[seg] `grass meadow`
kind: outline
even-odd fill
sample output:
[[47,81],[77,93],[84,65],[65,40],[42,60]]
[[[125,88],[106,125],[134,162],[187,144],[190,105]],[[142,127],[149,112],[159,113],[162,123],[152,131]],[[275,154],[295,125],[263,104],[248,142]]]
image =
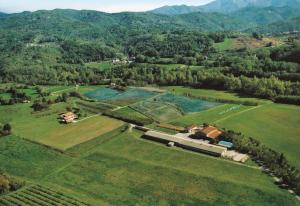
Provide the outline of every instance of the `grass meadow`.
[[0,106],[0,122],[2,123],[10,122],[13,128],[13,133],[16,135],[59,149],[64,150],[78,144],[103,134],[121,126],[123,123],[120,121],[106,117],[97,115],[97,116],[88,117],[83,121],[80,120],[76,123],[70,124],[68,125],[59,123],[58,119],[58,114],[66,111],[67,103],[61,103],[52,105],[51,109],[42,112],[32,113],[32,109],[29,104],[21,104],[10,106]]
[[[49,177],[47,181],[57,184],[63,187],[76,190],[75,192],[87,194],[92,198],[96,199],[100,199],[113,205],[250,205],[254,202],[258,205],[263,205],[267,202],[271,205],[297,205],[296,201],[287,193],[278,189],[272,182],[270,178],[254,167],[250,167],[233,163],[228,161],[178,149],[171,149],[163,145],[149,141],[140,138],[141,133],[134,130],[131,132],[127,131],[116,136],[95,146],[86,154],[81,154],[82,156],[69,167],[61,171],[54,176]],[[72,152],[76,152],[75,148]]]

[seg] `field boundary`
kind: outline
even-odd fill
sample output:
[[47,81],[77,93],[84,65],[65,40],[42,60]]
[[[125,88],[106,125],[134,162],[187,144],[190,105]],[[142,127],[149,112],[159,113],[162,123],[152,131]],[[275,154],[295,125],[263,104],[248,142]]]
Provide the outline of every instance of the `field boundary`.
[[[230,115],[228,115],[228,116],[217,120],[212,123],[217,123],[233,117],[236,116],[237,116],[243,113],[253,110],[260,108],[266,105],[261,105],[254,107],[238,112]],[[267,104],[268,105],[273,103],[271,103]]]

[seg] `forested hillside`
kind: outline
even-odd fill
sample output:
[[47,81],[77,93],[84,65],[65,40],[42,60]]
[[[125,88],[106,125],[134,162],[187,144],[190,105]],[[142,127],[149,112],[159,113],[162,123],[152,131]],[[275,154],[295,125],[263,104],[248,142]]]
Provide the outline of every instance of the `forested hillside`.
[[[237,91],[265,98],[274,98],[280,95],[300,95],[299,86],[299,62],[297,56],[299,52],[299,36],[284,40],[273,38],[265,38],[253,28],[244,34],[240,33],[240,29],[244,29],[278,19],[290,16],[296,15],[296,9],[289,12],[283,8],[282,10],[272,9],[277,15],[273,18],[270,17],[275,14],[266,15],[265,10],[259,10],[258,15],[254,16],[255,10],[240,11],[232,16],[216,13],[194,13],[170,16],[148,13],[124,13],[110,14],[94,11],[57,10],[49,11],[25,12],[2,17],[0,23],[0,82],[19,82],[31,84],[102,84],[115,78],[120,80],[122,84],[142,85],[154,83],[164,85],[189,85],[195,87],[204,87]],[[106,71],[90,66],[90,63],[112,62],[115,58],[133,61],[130,65],[116,65],[122,72],[108,68]],[[215,44],[226,44],[226,42],[234,42],[232,48],[242,43],[246,46],[235,50],[223,51],[216,48]],[[254,87],[246,91],[243,85],[248,80],[253,87],[257,82],[261,82],[262,86],[259,93],[253,93]],[[272,82],[280,85],[281,89],[275,89],[267,83]],[[161,65],[174,64],[173,70],[166,69]],[[182,70],[177,64],[186,65],[187,70]],[[132,74],[126,74],[132,70],[137,72]],[[152,72],[146,74],[143,68]],[[143,74],[147,76],[147,80],[143,78]]]

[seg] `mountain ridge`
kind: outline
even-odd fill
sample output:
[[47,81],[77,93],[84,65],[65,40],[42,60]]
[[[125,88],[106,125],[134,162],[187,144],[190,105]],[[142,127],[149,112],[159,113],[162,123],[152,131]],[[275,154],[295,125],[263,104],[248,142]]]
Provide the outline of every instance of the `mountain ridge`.
[[158,14],[173,15],[175,15],[196,12],[212,12],[229,13],[238,11],[238,10],[250,7],[260,8],[273,7],[284,7],[289,6],[295,8],[300,8],[300,0],[216,0],[214,1],[209,3],[205,5],[199,6],[176,5],[174,6],[166,6],[155,9],[151,11],[150,12]]

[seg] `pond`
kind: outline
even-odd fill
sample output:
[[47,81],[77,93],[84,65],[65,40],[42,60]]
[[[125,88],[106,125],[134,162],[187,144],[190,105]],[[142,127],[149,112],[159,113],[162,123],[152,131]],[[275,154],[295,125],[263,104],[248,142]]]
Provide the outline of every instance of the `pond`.
[[184,112],[186,113],[197,112],[205,110],[221,105],[222,103],[215,102],[211,101],[201,100],[203,99],[192,98],[180,95],[175,95],[170,93],[166,93],[166,94],[160,96],[155,99],[158,101],[160,101],[169,103],[175,105],[179,108]]
[[109,88],[102,88],[86,93],[85,96],[86,96],[93,99],[105,101],[110,100],[115,100],[134,99],[144,99],[152,97],[156,95],[158,93],[140,89],[134,88],[130,88],[125,91],[121,91]]
[[131,103],[139,102],[146,99],[151,99],[151,98],[159,104],[160,103],[165,105],[170,104],[176,107],[181,111],[185,113],[198,112],[209,109],[222,104],[217,102],[203,100],[169,93],[165,93],[158,95],[159,93],[138,88],[129,88],[125,91],[121,91],[109,88],[101,88],[84,94],[88,97],[99,101],[120,102],[126,100],[131,100],[127,105]]

